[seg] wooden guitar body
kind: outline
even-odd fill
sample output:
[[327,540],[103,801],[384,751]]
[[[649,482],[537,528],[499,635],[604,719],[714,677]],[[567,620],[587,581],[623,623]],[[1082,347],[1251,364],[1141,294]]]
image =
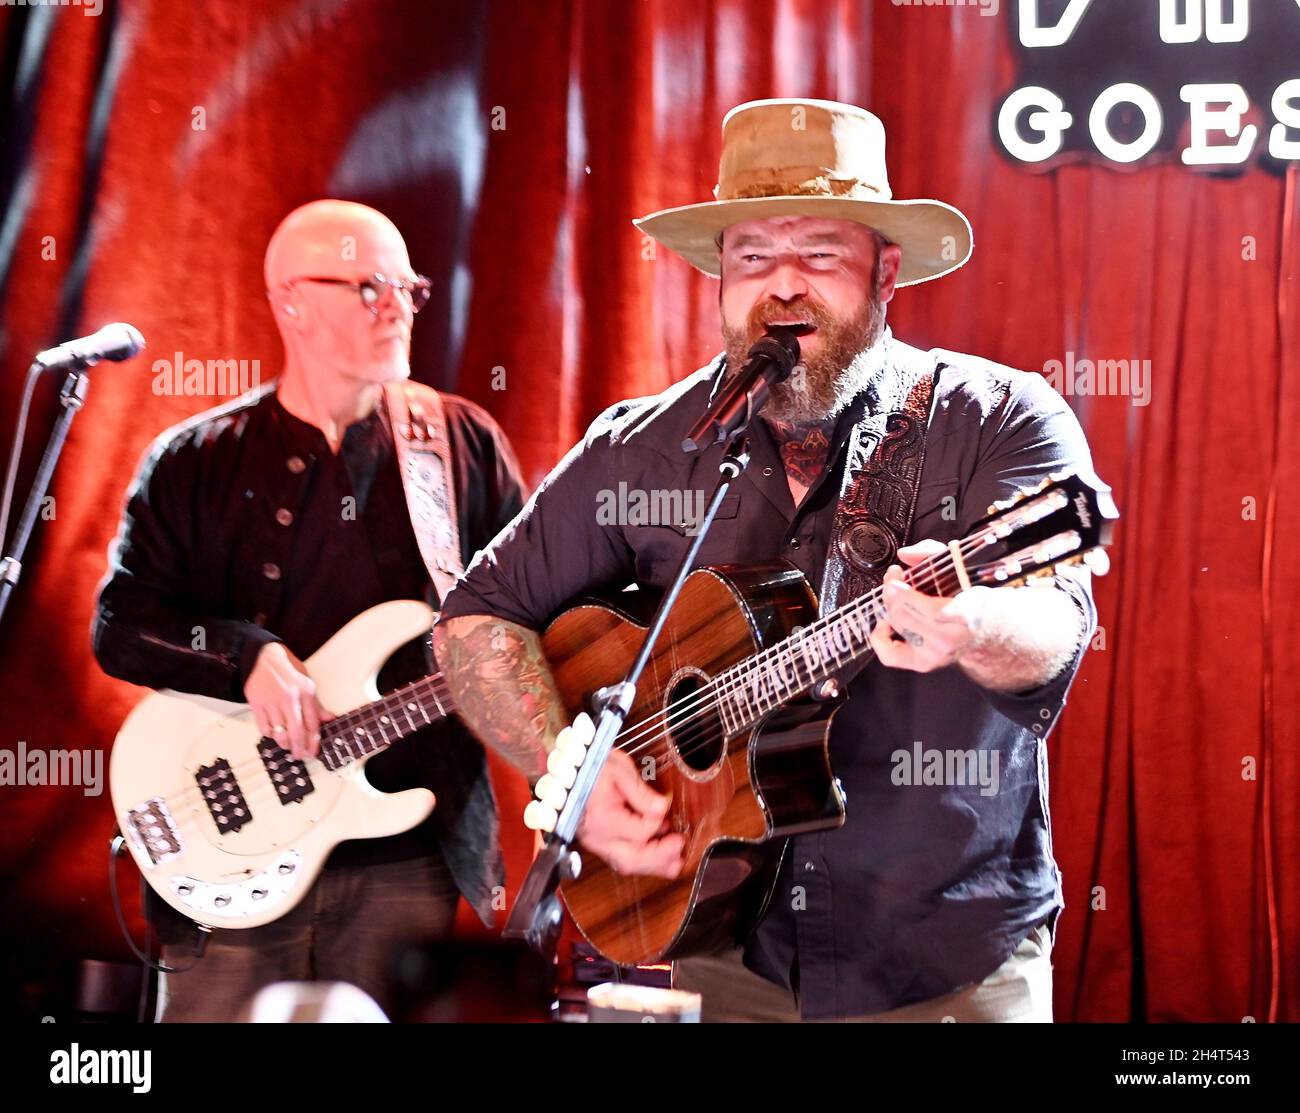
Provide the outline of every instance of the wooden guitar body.
[[[819,618],[813,594],[800,573],[785,563],[704,568],[688,577],[638,685],[635,704],[614,744],[641,765],[643,776],[672,797],[668,822],[686,838],[686,866],[678,880],[622,875],[584,849],[580,874],[560,887],[575,924],[606,957],[623,964],[643,964],[710,950],[741,940],[765,910],[778,863],[763,841],[843,825],[844,796],[829,767],[827,745],[837,683],[873,655],[873,632],[886,611],[880,586],[856,595]],[[1049,583],[1059,567],[1080,563],[1103,575],[1117,511],[1109,490],[1092,474],[1064,472],[1048,476],[1036,487],[994,504],[965,537],[904,572],[906,583],[930,596],[948,598],[970,588]],[[565,611],[543,634],[543,645],[570,715],[588,710],[591,692],[625,679],[639,646],[646,619],[630,610],[635,596],[623,595],[614,603],[581,604]],[[554,832],[583,752],[579,741],[577,756],[561,747],[550,756],[555,767],[539,780],[524,821],[537,830]],[[545,882],[557,868],[562,843],[549,840],[539,861]]]
[[[752,727],[729,733],[723,715],[707,712],[707,699],[685,705],[704,709],[688,723],[664,718],[665,708],[688,701],[694,689],[816,619],[816,600],[804,577],[787,563],[702,568],[689,576],[638,686],[637,696],[617,745],[629,753],[653,788],[671,794],[670,823],[686,837],[685,868],[677,880],[619,874],[595,854],[583,848],[581,875],[561,886],[563,899],[578,928],[607,958],[624,965],[656,962],[717,949],[743,938],[766,909],[778,862],[768,839],[843,825],[844,801],[828,762],[827,737],[836,703],[797,699],[768,713]],[[641,644],[648,616],[638,593],[626,593],[615,600],[573,606],[548,626],[543,645],[569,714],[590,709],[590,693],[624,678]]]

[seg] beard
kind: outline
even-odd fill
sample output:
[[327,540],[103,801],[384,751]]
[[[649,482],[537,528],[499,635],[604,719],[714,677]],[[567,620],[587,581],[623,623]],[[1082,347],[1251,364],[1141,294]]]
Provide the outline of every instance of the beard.
[[765,334],[767,325],[775,321],[804,320],[815,327],[821,344],[815,354],[803,356],[787,380],[774,386],[763,416],[768,419],[802,425],[819,424],[837,417],[872,380],[880,368],[875,349],[885,329],[885,306],[878,298],[878,283],[873,281],[873,293],[853,318],[837,319],[823,303],[804,298],[788,302],[769,300],[757,304],[749,313],[743,328],[722,327],[729,374],[743,367],[750,347]]

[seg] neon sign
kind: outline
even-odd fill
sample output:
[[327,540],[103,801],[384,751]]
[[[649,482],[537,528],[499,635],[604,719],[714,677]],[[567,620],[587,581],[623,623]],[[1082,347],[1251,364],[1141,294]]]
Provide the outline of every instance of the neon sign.
[[1253,157],[1283,163],[1300,161],[1300,0],[1018,0],[1013,25],[1021,68],[1019,85],[999,104],[995,124],[1001,147],[1014,161],[1040,165],[1068,153],[1081,153],[1129,166],[1158,152],[1177,152],[1184,165],[1219,169],[1240,168]]

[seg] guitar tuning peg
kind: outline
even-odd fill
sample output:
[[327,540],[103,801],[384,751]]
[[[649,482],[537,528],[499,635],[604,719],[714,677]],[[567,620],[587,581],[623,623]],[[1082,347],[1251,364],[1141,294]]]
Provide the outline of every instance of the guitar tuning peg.
[[524,811],[524,823],[529,829],[548,832],[553,831],[558,818],[558,813],[553,809],[537,800],[533,800],[526,807]]
[[560,780],[548,772],[539,779],[534,789],[534,795],[539,801],[558,812],[564,805],[567,799],[567,789]]
[[558,814],[567,802],[568,791],[576,781],[577,767],[585,758],[588,744],[594,737],[594,723],[586,713],[580,713],[571,724],[563,728],[557,736],[555,746],[547,757],[547,772],[540,777],[534,788],[534,799],[525,807],[524,817],[525,825],[534,830],[552,831],[558,819]]
[[547,772],[559,781],[566,790],[571,788],[576,778],[577,768],[568,755],[563,752],[557,747],[547,757]]
[[585,755],[586,748],[574,734],[571,729],[566,727],[557,737],[554,753],[560,753],[569,763],[576,765],[580,763]]
[[594,724],[588,715],[584,712],[578,715],[571,724],[563,728],[556,737],[555,749],[560,751],[575,765],[579,764],[585,756],[586,748],[594,737]]
[[1110,568],[1110,559],[1105,550],[1100,548],[1095,548],[1084,553],[1082,559],[1085,566],[1093,573],[1100,576],[1106,575]]

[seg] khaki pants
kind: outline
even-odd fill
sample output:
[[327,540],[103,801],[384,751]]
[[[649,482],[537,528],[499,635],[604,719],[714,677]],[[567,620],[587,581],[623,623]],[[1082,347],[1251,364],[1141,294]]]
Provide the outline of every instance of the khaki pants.
[[[1035,928],[999,968],[980,982],[938,998],[879,1013],[840,1018],[840,1022],[874,1023],[879,1022],[1052,1022],[1051,941],[1046,924]],[[684,959],[673,965],[673,987],[702,994],[702,1021],[707,1022],[799,1022],[798,1006],[791,992],[743,967],[740,949],[719,955]]]
[[188,945],[163,947],[163,961],[184,971],[161,976],[157,1013],[162,1022],[235,1021],[257,991],[277,981],[344,981],[365,990],[387,1012],[391,1012],[391,959],[401,944],[426,942],[450,934],[459,896],[448,869],[439,855],[392,863],[336,866],[323,871],[299,904],[276,921],[250,929],[213,931],[202,956],[196,962]]

